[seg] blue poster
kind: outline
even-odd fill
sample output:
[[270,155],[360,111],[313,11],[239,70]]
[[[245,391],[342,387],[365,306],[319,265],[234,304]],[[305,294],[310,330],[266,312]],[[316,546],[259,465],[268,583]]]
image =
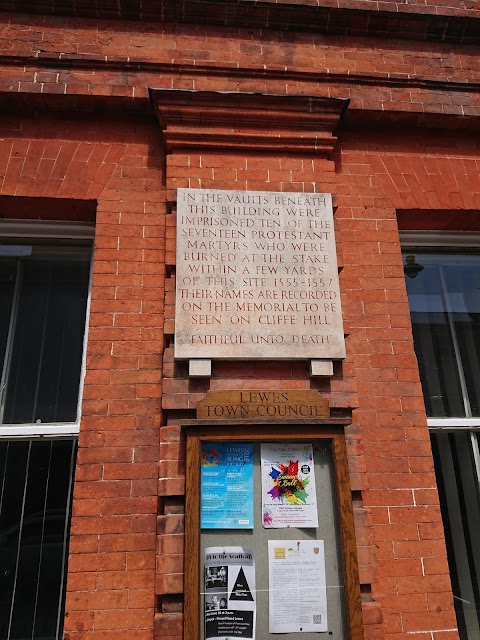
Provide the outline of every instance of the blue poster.
[[216,529],[253,529],[253,444],[239,443],[211,443],[203,442],[202,447],[201,476],[201,528]]

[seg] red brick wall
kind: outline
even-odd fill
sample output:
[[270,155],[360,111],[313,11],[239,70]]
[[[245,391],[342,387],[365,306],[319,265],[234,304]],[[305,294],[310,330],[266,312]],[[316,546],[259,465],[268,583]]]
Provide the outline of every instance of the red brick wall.
[[[308,34],[302,36],[278,31],[265,31],[185,25],[180,29],[172,25],[117,21],[113,24],[89,19],[33,18],[21,15],[0,14],[1,35],[0,50],[1,90],[7,92],[126,97],[134,103],[146,98],[148,87],[320,95],[351,99],[350,110],[371,110],[462,115],[477,115],[480,102],[477,88],[471,85],[480,79],[476,46],[460,45],[456,47],[443,43],[346,36],[336,37]],[[366,0],[359,0],[358,4],[371,4]]]
[[[473,120],[479,108],[477,53],[471,46],[346,36],[338,37],[247,29],[183,26],[0,14],[3,29],[0,41],[0,92],[24,110],[2,118],[0,149],[1,195],[97,199],[95,250],[87,362],[70,550],[66,635],[71,640],[182,638],[184,451],[178,422],[194,416],[195,405],[208,389],[264,388],[319,389],[336,409],[353,409],[353,423],[347,435],[367,639],[452,640],[457,637],[427,427],[412,340],[398,238],[396,212],[448,210],[450,218],[477,207],[480,199],[479,150],[475,135],[452,128]],[[335,217],[344,318],[347,335],[347,360],[336,364],[332,380],[310,380],[305,363],[215,363],[211,381],[187,379],[185,364],[173,362],[174,276],[165,268],[175,264],[175,213],[169,213],[177,187],[332,192],[337,208]],[[159,128],[148,113],[147,87],[315,95],[352,99],[333,160],[277,155],[174,154],[164,159]],[[140,110],[143,115],[102,115],[98,109],[118,108],[117,97],[127,109]],[[33,116],[27,105],[58,110],[54,116]],[[388,11],[394,3],[373,3],[358,0],[356,7],[379,4]],[[403,10],[420,8],[414,1],[402,4]],[[415,127],[441,124],[446,130]],[[93,112],[80,115],[70,112],[84,108]],[[466,0],[458,10],[474,10]]]
[[161,355],[163,348],[163,327],[165,210],[158,136],[153,127],[137,126],[128,121],[111,133],[126,141],[110,144],[119,153],[114,168],[98,198],[87,365],[73,515],[66,626],[68,638],[84,637],[83,630],[90,626],[89,638],[151,638],[154,606],[155,547],[161,379]]
[[[12,117],[2,122],[3,139],[0,143],[2,195],[55,196],[97,200],[96,226],[86,373],[74,501],[70,550],[66,634],[68,638],[122,638],[151,639],[153,625],[159,428],[160,423],[161,359],[163,332],[165,210],[158,136],[155,126],[126,120],[92,122],[91,118],[72,121],[44,118]],[[70,219],[67,200],[64,204],[63,219]]]

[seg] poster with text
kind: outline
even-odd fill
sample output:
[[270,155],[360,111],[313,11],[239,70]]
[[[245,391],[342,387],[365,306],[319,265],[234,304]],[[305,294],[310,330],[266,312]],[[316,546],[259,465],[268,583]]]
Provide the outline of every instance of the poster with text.
[[204,608],[205,632],[205,640],[232,640],[238,638],[250,640],[255,640],[256,599],[255,594],[255,570],[252,550],[241,547],[210,547],[205,549]]
[[264,528],[307,527],[318,527],[318,518],[313,453],[313,447],[309,444],[269,444],[261,444],[262,503],[262,519]]
[[328,631],[324,546],[323,540],[268,540],[269,575],[269,633],[306,632],[323,632]]
[[214,529],[252,529],[254,525],[253,508],[253,444],[243,443],[213,443],[203,442],[202,447],[201,474],[201,528]]

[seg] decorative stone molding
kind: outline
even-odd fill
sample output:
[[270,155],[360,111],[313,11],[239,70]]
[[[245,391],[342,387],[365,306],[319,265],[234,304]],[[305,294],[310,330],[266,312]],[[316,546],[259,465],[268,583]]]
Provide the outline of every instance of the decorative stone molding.
[[337,139],[333,133],[342,115],[348,106],[349,100],[307,96],[291,96],[249,93],[192,91],[160,89],[150,89],[150,96],[163,133],[167,153],[182,152],[188,149],[207,151],[211,150],[268,152],[294,154],[318,154],[325,157],[332,152]]

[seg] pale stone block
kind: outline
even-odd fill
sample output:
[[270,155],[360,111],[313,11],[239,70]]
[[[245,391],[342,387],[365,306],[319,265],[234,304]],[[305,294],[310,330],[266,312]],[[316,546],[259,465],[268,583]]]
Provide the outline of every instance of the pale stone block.
[[212,364],[210,359],[196,359],[194,360],[189,360],[189,377],[210,377],[212,372]]
[[328,377],[333,375],[333,362],[330,360],[311,360],[310,365],[310,373],[311,377]]

